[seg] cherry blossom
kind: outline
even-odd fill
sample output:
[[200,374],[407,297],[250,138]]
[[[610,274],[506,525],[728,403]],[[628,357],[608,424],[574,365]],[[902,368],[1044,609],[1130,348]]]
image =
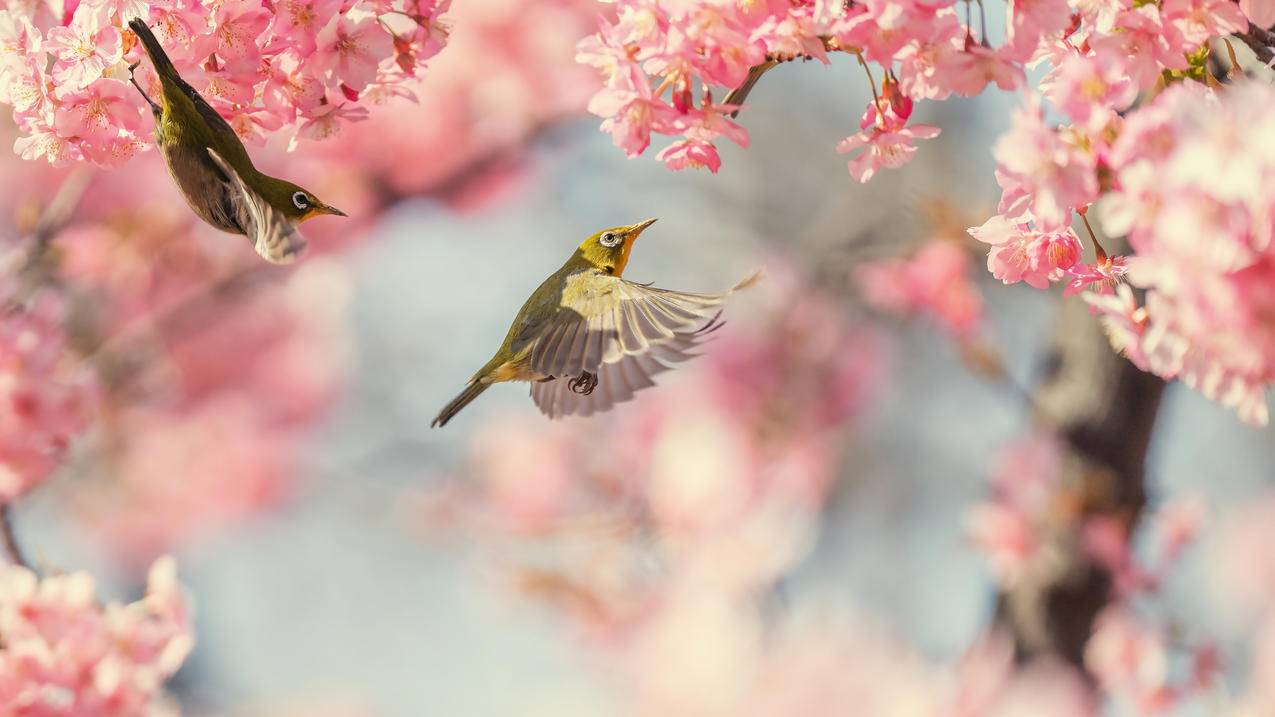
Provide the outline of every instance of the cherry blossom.
[[[1108,222],[1110,230],[1127,233],[1134,252],[1119,270],[1132,285],[1148,290],[1143,309],[1113,304],[1096,305],[1111,324],[1137,327],[1136,334],[1121,332],[1117,348],[1144,359],[1147,368],[1166,378],[1178,378],[1213,399],[1236,409],[1244,420],[1263,425],[1267,420],[1265,388],[1275,377],[1275,339],[1257,317],[1267,312],[1272,293],[1263,289],[1275,264],[1270,254],[1270,200],[1258,190],[1271,171],[1271,153],[1266,150],[1262,123],[1240,122],[1238,118],[1275,101],[1271,90],[1261,83],[1243,83],[1212,100],[1191,84],[1171,88],[1144,110],[1165,139],[1148,147],[1146,155],[1123,148]],[[1144,136],[1135,115],[1127,124],[1135,137]],[[1129,318],[1136,312],[1141,320],[1131,324]]]
[[145,598],[131,604],[97,602],[93,578],[82,572],[40,578],[24,567],[7,566],[0,570],[0,627],[6,636],[0,651],[0,708],[7,714],[123,717],[146,713],[162,704],[162,685],[177,671],[193,647],[188,602],[176,580],[175,562],[163,557],[150,568]]
[[1080,240],[1070,228],[1061,231],[1037,232],[1029,223],[1013,221],[998,214],[979,227],[969,229],[969,233],[978,240],[990,245],[987,262],[988,270],[1005,284],[1022,281],[1036,288],[1046,288],[1050,282],[1074,275],[1081,252]]
[[912,142],[917,139],[928,139],[938,136],[940,129],[929,125],[905,125],[905,120],[894,113],[893,109],[880,113],[877,103],[870,103],[861,120],[859,133],[846,138],[838,144],[837,151],[843,153],[860,152],[848,162],[850,175],[861,182],[868,182],[881,167],[897,168],[907,163],[917,151]]
[[355,22],[347,15],[334,15],[319,33],[315,40],[317,47],[313,62],[321,71],[329,73],[331,78],[358,93],[377,77],[379,65],[393,54],[393,39],[375,17],[365,17]]
[[[69,5],[65,21],[45,15],[23,16],[0,10],[0,101],[11,106],[22,135],[14,149],[23,157],[59,164],[85,160],[106,166],[121,165],[149,144],[149,125],[140,120],[150,114],[141,95],[128,84],[128,65],[143,56],[126,23],[135,16],[149,23],[181,73],[246,139],[261,143],[272,133],[283,132],[295,148],[297,139],[321,140],[337,134],[341,126],[366,119],[369,105],[360,96],[372,86],[389,87],[401,84],[441,50],[447,37],[440,16],[450,8],[447,0],[392,5],[368,0],[342,3],[337,0],[301,0],[264,4],[256,1],[139,3],[132,0],[93,0]],[[136,75],[154,98],[160,85],[146,62]]]
[[869,304],[880,309],[905,316],[917,313],[924,313],[957,338],[970,337],[981,330],[984,319],[982,296],[971,280],[969,254],[955,241],[936,239],[925,243],[909,257],[865,263],[855,268],[854,277]]
[[10,292],[4,302],[8,305],[0,319],[0,503],[8,503],[44,479],[58,466],[72,442],[85,427],[92,410],[95,396],[91,377],[69,366],[65,356],[67,338],[61,328],[67,309],[66,303],[52,294],[44,293],[16,305],[14,293]]
[[48,32],[47,41],[42,49],[50,53],[56,58],[53,66],[52,77],[61,92],[71,92],[83,89],[101,78],[106,69],[119,62],[122,56],[122,41],[120,32],[112,26],[98,26],[88,19],[88,13],[77,13],[76,19],[70,26],[53,28]]

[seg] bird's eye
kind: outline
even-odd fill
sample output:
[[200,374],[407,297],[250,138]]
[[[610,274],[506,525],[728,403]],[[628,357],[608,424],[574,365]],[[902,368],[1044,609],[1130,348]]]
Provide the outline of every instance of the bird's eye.
[[302,210],[307,209],[310,205],[310,201],[305,192],[297,191],[292,196],[292,201],[297,208]]
[[619,241],[620,235],[613,232],[607,232],[602,234],[599,240],[602,245],[608,247],[613,247],[617,245]]

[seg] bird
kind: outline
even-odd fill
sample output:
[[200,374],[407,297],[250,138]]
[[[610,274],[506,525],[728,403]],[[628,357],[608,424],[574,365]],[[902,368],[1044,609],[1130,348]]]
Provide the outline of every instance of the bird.
[[202,220],[223,231],[247,236],[260,256],[270,262],[281,264],[295,260],[307,246],[296,226],[319,215],[348,216],[343,212],[319,200],[314,194],[293,183],[263,174],[254,167],[245,147],[228,122],[181,77],[154,34],[140,18],[129,21],[130,30],[138,37],[163,87],[159,104],[154,101],[133,77],[138,63],[129,66],[130,80],[150,106],[155,119],[156,142],[175,183],[190,207]]
[[542,282],[522,306],[495,355],[471,377],[463,391],[444,407],[432,422],[432,427],[443,427],[461,410],[493,384],[510,381],[531,382],[530,395],[542,413],[551,419],[572,415],[589,416],[632,398],[636,391],[655,385],[651,378],[696,355],[692,350],[723,325],[718,308],[726,297],[755,283],[762,275],[758,271],[723,293],[707,294],[673,291],[627,280],[622,276],[637,237],[657,220],[649,219],[637,223],[603,230],[589,236],[559,269]]

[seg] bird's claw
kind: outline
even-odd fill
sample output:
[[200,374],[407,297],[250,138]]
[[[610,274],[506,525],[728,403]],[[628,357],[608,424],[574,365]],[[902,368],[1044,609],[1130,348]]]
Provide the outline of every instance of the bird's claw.
[[573,392],[582,395],[590,395],[594,390],[598,383],[598,376],[586,371],[581,373],[578,377],[571,379],[568,383],[568,388]]

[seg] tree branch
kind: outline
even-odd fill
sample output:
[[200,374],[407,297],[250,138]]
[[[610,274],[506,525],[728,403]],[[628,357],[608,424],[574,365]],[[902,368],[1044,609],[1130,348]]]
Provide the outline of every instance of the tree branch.
[[6,559],[12,564],[32,570],[32,566],[25,557],[18,542],[13,526],[11,507],[8,503],[0,504],[0,539]]
[[1239,39],[1253,51],[1259,61],[1269,65],[1275,58],[1275,34],[1250,22],[1246,31],[1234,33],[1235,37]]
[[1164,385],[1161,379],[1139,370],[1112,350],[1102,328],[1081,300],[1062,303],[1044,376],[1036,391],[1035,423],[1054,431],[1066,445],[1057,505],[1044,530],[1045,544],[1023,578],[1004,590],[999,599],[997,618],[1014,636],[1019,657],[1024,660],[1053,655],[1081,668],[1086,644],[1097,615],[1112,600],[1112,575],[1085,550],[1083,528],[1094,517],[1113,518],[1131,534],[1146,501],[1145,462]]

